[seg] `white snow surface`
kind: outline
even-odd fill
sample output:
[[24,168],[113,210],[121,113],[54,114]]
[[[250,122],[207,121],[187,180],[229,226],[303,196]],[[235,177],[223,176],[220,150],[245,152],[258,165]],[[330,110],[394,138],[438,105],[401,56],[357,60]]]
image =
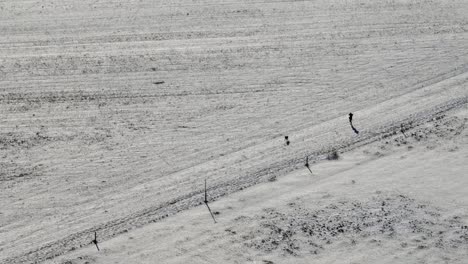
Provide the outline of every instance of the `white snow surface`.
[[102,243],[100,252],[92,245],[49,262],[54,264],[73,263],[410,263],[466,263],[468,246],[468,199],[466,195],[467,186],[468,156],[468,108],[465,104],[464,109],[406,132],[406,137],[399,134],[340,155],[339,160],[323,161],[311,165],[312,175],[305,167],[283,176],[272,182],[257,185],[209,204],[218,221],[215,225],[205,207],[200,206],[153,224],[134,230]]
[[[123,1],[93,0],[71,1],[4,1],[0,5],[0,263],[68,262],[77,263],[247,263],[395,263],[461,263],[468,258],[466,244],[467,205],[466,194],[466,105],[468,98],[468,4],[466,0],[434,1],[315,1],[186,1]],[[202,202],[204,179],[209,184],[210,204],[220,223],[213,224]],[[348,218],[370,222],[365,229],[343,221]],[[381,210],[383,201],[388,201],[389,216],[369,214]],[[354,112],[354,126],[361,132],[356,136],[350,128],[347,115]],[[102,248],[99,253],[90,242],[97,231]],[[325,161],[327,154],[336,150],[342,158],[337,161]],[[324,229],[314,229],[325,217],[333,221]],[[309,156],[313,175],[304,168],[304,157]],[[284,145],[284,136],[289,136],[290,146]],[[323,213],[316,221],[309,215]],[[386,216],[393,220],[384,227]],[[401,126],[409,135],[400,134]],[[321,230],[323,240],[316,240]]]

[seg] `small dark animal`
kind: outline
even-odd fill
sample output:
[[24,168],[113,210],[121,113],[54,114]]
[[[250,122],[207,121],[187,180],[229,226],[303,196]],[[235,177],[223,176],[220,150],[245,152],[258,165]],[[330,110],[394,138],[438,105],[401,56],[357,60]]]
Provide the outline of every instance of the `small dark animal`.
[[288,136],[285,136],[285,141],[286,145],[289,145],[290,143]]
[[157,82],[153,82],[153,84],[157,85],[166,83],[163,81],[159,81]]

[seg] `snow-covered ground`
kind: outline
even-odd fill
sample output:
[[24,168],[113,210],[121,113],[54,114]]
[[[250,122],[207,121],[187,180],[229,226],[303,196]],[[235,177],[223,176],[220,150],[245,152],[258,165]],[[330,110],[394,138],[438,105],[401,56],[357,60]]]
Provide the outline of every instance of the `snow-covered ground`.
[[[382,248],[396,249],[382,252],[390,262],[396,257],[437,262],[447,255],[452,261],[461,260],[467,241],[450,250],[434,246],[436,235],[426,244],[413,241],[407,234],[414,227],[406,223],[415,219],[433,221],[435,227],[417,226],[431,230],[445,229],[452,235],[441,238],[444,243],[453,237],[462,241],[464,233],[452,234],[457,226],[466,224],[466,203],[460,192],[466,188],[462,178],[466,154],[464,123],[466,110],[449,111],[466,107],[468,95],[468,6],[465,0],[443,1],[216,1],[212,0],[194,1],[117,1],[93,0],[71,1],[7,1],[0,3],[0,263],[40,262],[58,255],[80,261],[78,253],[98,262],[200,262],[293,261],[344,261],[347,252],[359,262],[376,260]],[[324,242],[303,232],[299,224],[313,230],[323,219],[314,220],[307,216],[322,212],[335,223],[351,208],[355,214],[349,217],[368,219],[370,226],[358,233],[351,224],[336,238],[327,230]],[[437,140],[414,143],[411,150],[388,143],[389,151],[372,149],[400,131],[434,126],[441,121],[439,127],[423,129],[427,137],[438,136]],[[392,239],[378,232],[384,225],[371,215],[383,201],[389,201],[390,216],[399,228]],[[287,244],[289,238],[273,243],[269,236],[272,228],[291,224],[291,238],[300,241],[299,249]],[[218,212],[219,224],[211,224],[202,203],[204,179],[208,182],[213,209]],[[96,254],[88,246],[96,230],[104,250]],[[326,162],[326,155],[335,150],[342,153],[342,160]],[[356,136],[348,125],[348,112],[354,112],[354,124],[360,133]],[[306,155],[310,160],[314,176],[303,169]],[[282,219],[295,213],[297,223]],[[457,206],[447,204],[458,194]],[[447,111],[452,115],[432,121]],[[284,136],[289,136],[290,146],[284,145]],[[371,241],[382,239],[383,246]],[[427,213],[418,205],[428,206]],[[345,243],[357,241],[353,247]],[[453,152],[443,146],[453,146]],[[455,180],[440,180],[439,176]],[[440,211],[440,217],[430,215]]]
[[468,108],[466,104],[463,109],[440,116],[435,120],[411,130],[392,136],[340,155],[339,160],[329,160],[311,164],[312,175],[305,167],[281,177],[275,181],[257,185],[209,204],[218,222],[214,224],[207,209],[200,206],[161,221],[124,234],[100,244],[100,253],[93,244],[47,263],[266,263],[465,263],[468,256],[468,198],[465,193],[468,188],[468,128]]

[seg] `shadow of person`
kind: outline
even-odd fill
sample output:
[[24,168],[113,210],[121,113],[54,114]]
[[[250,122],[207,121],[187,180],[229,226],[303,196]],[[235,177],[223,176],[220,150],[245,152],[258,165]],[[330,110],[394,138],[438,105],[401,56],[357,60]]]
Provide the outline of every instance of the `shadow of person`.
[[359,134],[359,131],[354,127],[352,123],[351,122],[351,127],[356,134]]
[[351,127],[354,132],[354,133],[359,134],[359,131],[353,126],[352,121],[353,117],[353,113],[349,113],[349,122]]

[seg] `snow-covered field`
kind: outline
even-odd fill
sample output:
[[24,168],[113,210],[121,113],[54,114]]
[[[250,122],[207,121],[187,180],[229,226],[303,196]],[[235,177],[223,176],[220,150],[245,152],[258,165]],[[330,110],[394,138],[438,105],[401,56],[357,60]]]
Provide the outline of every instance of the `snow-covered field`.
[[437,116],[436,120],[405,132],[406,137],[400,133],[343,154],[336,160],[324,161],[311,165],[312,175],[305,167],[285,175],[272,182],[257,185],[210,204],[217,220],[215,225],[205,207],[198,207],[116,237],[100,244],[100,252],[92,245],[53,260],[49,264],[118,263],[343,263],[465,263],[468,257],[468,198],[466,194],[468,186],[468,128],[468,108],[465,104],[464,110]]
[[[442,1],[186,1],[93,1],[18,1],[0,1],[0,263],[25,263],[47,261],[58,263],[187,263],[253,262],[274,263],[354,263],[398,262],[411,263],[461,263],[468,258],[468,200],[463,196],[468,189],[466,111],[468,96],[468,3],[464,0]],[[205,178],[208,184],[211,205],[220,223],[214,224],[202,203]],[[336,149],[342,155],[340,161],[326,161],[326,155]],[[102,251],[98,252],[91,242],[95,231],[99,234]],[[350,129],[347,114],[352,111],[359,136]],[[308,155],[313,175],[303,165]],[[284,136],[289,136],[291,145],[284,145]],[[401,125],[407,135],[400,134]]]

